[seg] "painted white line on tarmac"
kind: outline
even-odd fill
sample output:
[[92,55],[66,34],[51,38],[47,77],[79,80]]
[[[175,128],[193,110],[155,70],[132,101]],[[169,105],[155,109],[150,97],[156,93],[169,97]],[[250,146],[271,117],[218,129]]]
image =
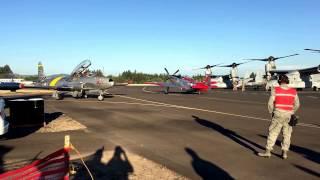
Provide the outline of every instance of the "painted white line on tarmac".
[[[168,104],[159,102],[142,99],[126,96],[118,95],[116,96],[120,97],[135,100],[145,102],[152,103],[164,106],[165,107],[171,107],[181,109],[193,110],[197,111],[206,112],[212,113],[225,115],[244,118],[251,119],[253,119],[261,121],[266,121],[270,122],[270,119],[261,118],[259,117],[255,117],[247,115],[242,115],[230,113],[222,112],[221,111],[209,110],[197,108],[188,107],[184,106]],[[300,126],[314,128],[320,129],[320,127],[312,124],[303,123],[299,123],[298,126]]]

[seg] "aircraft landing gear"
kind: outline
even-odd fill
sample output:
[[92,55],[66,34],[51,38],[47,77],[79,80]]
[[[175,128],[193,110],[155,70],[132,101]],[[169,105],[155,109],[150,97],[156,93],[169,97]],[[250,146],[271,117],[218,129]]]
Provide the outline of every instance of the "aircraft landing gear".
[[99,101],[103,101],[104,99],[103,95],[99,95],[98,98]]
[[104,95],[103,97],[104,94],[101,90],[98,97],[98,99],[99,101],[103,101],[104,99]]
[[73,91],[72,93],[72,97],[76,98],[80,98],[82,95],[82,93],[78,91]]
[[55,91],[52,95],[52,97],[56,99],[57,100],[59,100],[63,99],[62,93],[61,95],[58,91]]
[[164,94],[168,94],[169,92],[169,87],[166,87],[164,90]]

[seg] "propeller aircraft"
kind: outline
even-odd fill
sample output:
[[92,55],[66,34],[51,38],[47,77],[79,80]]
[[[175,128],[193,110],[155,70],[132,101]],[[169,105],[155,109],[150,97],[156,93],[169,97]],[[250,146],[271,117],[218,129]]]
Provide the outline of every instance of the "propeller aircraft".
[[52,89],[56,90],[52,95],[55,99],[59,100],[63,98],[67,94],[71,95],[75,98],[87,98],[88,95],[93,94],[98,94],[98,100],[100,101],[104,100],[104,95],[107,94],[106,90],[114,86],[114,80],[104,77],[98,77],[94,74],[90,73],[88,68],[92,65],[90,60],[84,60],[77,66],[73,70],[70,75],[64,75],[62,74],[58,75],[54,75],[46,77],[44,74],[44,70],[43,65],[39,61],[38,68],[38,81],[33,88],[39,88]]
[[167,77],[165,82],[157,82],[147,83],[149,84],[153,84],[164,88],[164,93],[167,94],[169,93],[170,88],[178,88],[182,91],[186,93],[192,93],[196,92],[200,94],[200,93],[208,90],[208,86],[202,82],[197,82],[193,79],[189,77],[185,76],[178,75],[179,70],[172,74],[171,75],[167,69],[168,68],[164,68],[166,72],[167,76]]

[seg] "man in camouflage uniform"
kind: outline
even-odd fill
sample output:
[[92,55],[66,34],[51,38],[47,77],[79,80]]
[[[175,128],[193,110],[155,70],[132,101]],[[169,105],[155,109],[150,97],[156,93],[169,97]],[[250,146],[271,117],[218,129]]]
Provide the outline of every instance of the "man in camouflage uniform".
[[279,134],[282,129],[283,140],[281,144],[282,150],[282,155],[283,159],[287,159],[287,153],[289,149],[290,145],[290,140],[292,131],[292,127],[288,124],[292,115],[297,111],[300,105],[298,96],[296,90],[288,87],[289,81],[287,75],[280,75],[279,79],[279,83],[280,87],[277,87],[272,90],[270,98],[268,104],[268,109],[271,114],[272,112],[272,120],[269,128],[269,132],[266,147],[266,151],[263,153],[258,153],[258,156],[265,157],[269,158],[271,156],[271,152]]

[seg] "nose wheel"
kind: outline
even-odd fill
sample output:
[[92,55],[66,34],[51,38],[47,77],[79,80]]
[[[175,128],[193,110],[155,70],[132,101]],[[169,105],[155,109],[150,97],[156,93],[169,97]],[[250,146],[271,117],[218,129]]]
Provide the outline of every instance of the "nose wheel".
[[98,98],[99,101],[103,101],[104,99],[103,95],[99,95]]
[[103,101],[104,99],[104,92],[101,90],[100,90],[98,98],[99,101]]

